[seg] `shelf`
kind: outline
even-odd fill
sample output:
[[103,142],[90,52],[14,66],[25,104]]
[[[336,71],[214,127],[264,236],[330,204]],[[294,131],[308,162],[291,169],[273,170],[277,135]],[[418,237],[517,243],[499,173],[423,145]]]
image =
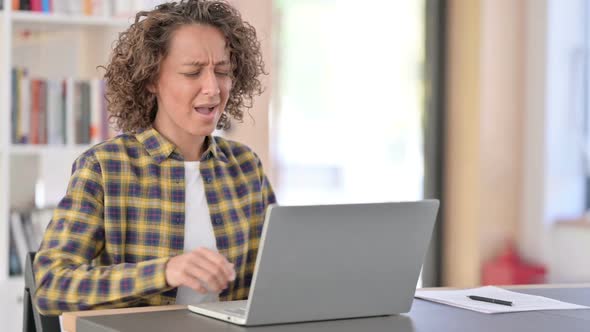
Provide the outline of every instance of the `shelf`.
[[79,27],[118,28],[127,28],[131,23],[131,19],[115,17],[88,16],[80,15],[53,14],[24,11],[13,11],[11,14],[11,18],[14,25],[19,28],[24,28],[32,30],[54,30],[71,29],[73,25]]
[[[96,66],[107,62],[114,42],[120,32],[126,30],[133,22],[132,14],[117,17],[101,16],[69,15],[65,13],[45,13],[25,11],[14,11],[9,6],[0,11],[0,93],[0,214],[3,218],[0,228],[0,290],[4,300],[0,301],[0,309],[5,302],[11,310],[0,310],[6,315],[0,315],[0,321],[4,323],[10,318],[9,324],[3,324],[0,330],[13,331],[19,330],[11,322],[22,322],[14,312],[15,304],[22,300],[23,276],[9,276],[10,264],[10,223],[6,221],[12,208],[28,206],[34,202],[51,205],[63,198],[68,187],[73,161],[94,144],[75,144],[77,130],[75,118],[77,110],[73,93],[68,94],[65,103],[65,123],[62,129],[69,144],[34,145],[30,144],[12,144],[12,115],[10,106],[16,101],[12,92],[12,68],[26,68],[32,77],[48,80],[66,79],[67,84],[73,84],[74,80],[85,80],[94,82],[103,75],[97,73]],[[77,6],[81,0],[67,0]],[[0,0],[7,6],[11,5],[10,0]],[[42,120],[48,122],[47,112]],[[66,91],[74,91],[74,85]]]
[[10,153],[16,155],[32,155],[52,153],[75,153],[79,154],[81,153],[90,147],[90,145],[29,145],[25,144],[21,145],[16,145],[12,144],[9,149]]

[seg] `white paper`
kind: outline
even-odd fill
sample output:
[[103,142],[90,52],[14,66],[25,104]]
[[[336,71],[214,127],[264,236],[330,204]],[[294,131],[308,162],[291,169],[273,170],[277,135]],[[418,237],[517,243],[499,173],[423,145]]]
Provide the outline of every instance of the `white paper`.
[[[461,290],[417,290],[414,297],[483,313],[501,313],[527,311],[547,310],[584,309],[590,309],[589,307],[564,302],[540,296],[531,295],[509,291],[504,289],[492,286],[487,286],[478,288]],[[479,296],[509,301],[513,302],[512,306],[503,305],[473,300],[467,297],[471,295]]]

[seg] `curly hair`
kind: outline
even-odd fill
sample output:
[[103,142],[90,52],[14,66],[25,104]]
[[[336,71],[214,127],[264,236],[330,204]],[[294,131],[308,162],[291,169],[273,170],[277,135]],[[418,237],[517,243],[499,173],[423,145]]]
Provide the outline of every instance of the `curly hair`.
[[141,11],[136,14],[134,23],[125,31],[119,34],[109,62],[106,67],[100,66],[107,71],[104,76],[106,83],[106,97],[108,105],[109,118],[119,130],[133,133],[151,126],[157,113],[156,96],[148,91],[148,86],[157,80],[161,62],[167,55],[173,33],[181,26],[189,24],[203,24],[218,28],[224,34],[230,54],[232,85],[227,105],[217,125],[217,129],[227,129],[230,125],[230,117],[239,121],[243,119],[243,108],[251,108],[253,97],[264,92],[258,76],[265,73],[263,59],[254,27],[242,20],[240,13],[224,0],[182,0],[159,5],[150,11]]

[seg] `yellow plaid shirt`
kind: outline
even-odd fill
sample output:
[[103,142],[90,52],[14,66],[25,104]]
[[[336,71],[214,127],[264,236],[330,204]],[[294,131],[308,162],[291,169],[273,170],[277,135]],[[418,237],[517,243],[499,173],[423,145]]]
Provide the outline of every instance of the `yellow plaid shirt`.
[[[93,147],[84,153],[75,161],[67,192],[56,209],[34,261],[34,271],[37,287],[34,303],[42,314],[53,315],[66,311],[137,306],[170,304],[175,302],[177,289],[166,285],[164,268],[168,258],[183,253],[185,216],[185,188],[183,159],[174,146],[152,127],[135,135],[124,134]],[[217,137],[210,136],[206,138],[207,149],[201,158],[200,169],[218,250],[235,265],[237,277],[220,295],[220,300],[238,300],[247,298],[252,277],[266,207],[275,201],[274,193],[256,154],[244,145]]]

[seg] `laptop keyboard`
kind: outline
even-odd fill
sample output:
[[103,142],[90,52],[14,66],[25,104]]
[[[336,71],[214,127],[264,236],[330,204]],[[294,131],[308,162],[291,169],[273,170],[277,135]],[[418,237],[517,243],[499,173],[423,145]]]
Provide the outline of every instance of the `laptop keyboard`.
[[238,316],[245,316],[246,312],[245,308],[232,308],[228,309],[225,309],[224,311],[231,314]]

